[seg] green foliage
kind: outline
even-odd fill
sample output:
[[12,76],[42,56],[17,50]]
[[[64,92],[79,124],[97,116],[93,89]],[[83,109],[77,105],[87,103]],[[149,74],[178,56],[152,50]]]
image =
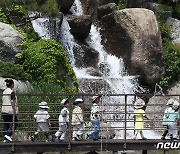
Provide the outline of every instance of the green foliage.
[[125,9],[126,0],[120,0],[118,1],[117,10],[119,10]]
[[9,62],[0,61],[0,76],[2,77],[6,77],[13,78],[17,80],[22,80],[24,79],[31,80],[31,75],[27,73],[24,72],[23,67],[23,66],[18,64],[14,64]]
[[161,86],[167,87],[166,86],[169,84],[174,81],[180,81],[180,45],[174,44],[168,39],[166,39],[168,38],[164,39],[163,44],[164,60],[165,68],[165,75],[160,82]]
[[29,23],[25,25],[23,29],[25,31],[23,33],[25,34],[23,35],[26,41],[27,40],[29,42],[34,42],[39,40],[40,39],[36,32],[34,30],[31,24]]
[[[78,86],[77,79],[71,66],[67,58],[64,50],[62,46],[55,41],[53,40],[41,40],[37,42],[27,42],[23,45],[27,48],[21,52],[22,53],[17,56],[20,60],[20,62],[23,66],[25,71],[30,74],[32,75],[32,80],[39,83],[42,82],[42,83],[47,82],[56,83],[60,85],[62,87],[66,89],[66,93],[68,90],[68,92],[77,91]],[[68,77],[71,77],[72,80],[74,85],[72,87],[67,84]],[[56,73],[60,70],[64,70],[64,72],[60,74]]]
[[56,0],[47,0],[45,4],[42,5],[42,11],[40,11],[45,13],[45,15],[52,17],[56,17],[58,15],[59,11],[58,6]]
[[170,29],[170,28],[166,21],[162,20],[160,20],[159,18],[158,23],[161,33],[162,38],[167,37],[169,37]]
[[25,20],[28,16],[27,12],[22,6],[18,5],[11,5],[8,9],[11,15],[14,16],[15,16],[21,19],[24,18]]
[[7,23],[9,23],[7,17],[1,7],[0,10],[0,22]]
[[[27,10],[32,11],[36,11],[40,13],[51,17],[55,17],[57,16],[59,12],[58,5],[56,0],[15,0],[17,1],[11,0],[1,0],[0,3],[0,7],[4,8],[5,9],[14,8],[14,6],[18,6],[23,8],[24,10],[29,11]],[[14,9],[14,15],[19,14],[19,13],[17,9],[17,13]]]

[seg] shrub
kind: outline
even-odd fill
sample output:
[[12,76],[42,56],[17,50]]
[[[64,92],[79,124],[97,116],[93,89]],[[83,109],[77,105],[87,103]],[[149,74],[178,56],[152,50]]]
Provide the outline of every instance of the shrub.
[[25,72],[24,71],[23,66],[21,65],[8,62],[0,61],[0,75],[1,77],[5,77],[12,78],[18,80],[31,80],[31,75]]
[[[64,50],[63,47],[54,40],[39,40],[41,41],[33,42],[27,42],[23,45],[27,48],[24,50],[20,52],[22,53],[17,56],[20,60],[20,64],[22,64],[24,68],[25,71],[32,76],[32,80],[39,83],[40,82],[49,82],[56,83],[61,85],[61,87],[66,88],[67,91],[71,91],[73,87],[73,91],[77,91],[78,86],[77,79],[73,70],[67,58]],[[74,85],[73,86],[69,86],[67,82],[69,76],[72,80]],[[59,70],[63,71],[59,73],[58,74]]]
[[165,72],[165,76],[161,79],[160,84],[165,87],[169,86],[167,85],[174,81],[180,81],[180,45],[174,44],[170,40],[166,38],[166,39],[163,40],[164,43],[163,48],[164,56]]
[[126,1],[124,0],[119,0],[117,6],[117,10],[121,10],[126,8],[125,7]]

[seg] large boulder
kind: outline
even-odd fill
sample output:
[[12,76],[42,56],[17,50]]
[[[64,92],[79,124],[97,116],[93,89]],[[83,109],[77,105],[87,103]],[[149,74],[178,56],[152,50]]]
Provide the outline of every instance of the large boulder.
[[21,49],[20,44],[22,43],[23,39],[23,37],[17,30],[13,29],[10,25],[3,23],[0,22],[0,60],[6,61],[9,62],[15,62],[16,60],[15,56]]
[[73,50],[74,52],[74,56],[76,61],[75,63],[76,67],[82,68],[83,67],[95,67],[96,69],[98,61],[99,53],[95,50],[86,45],[82,44],[80,45],[82,46],[74,46]]
[[87,38],[89,34],[91,28],[92,20],[91,22],[91,17],[88,15],[83,15],[81,16],[68,16],[68,19],[67,20],[71,29],[70,30],[70,31],[74,36],[76,39],[83,40]]
[[162,52],[162,42],[161,37],[156,18],[153,12],[149,10],[145,9],[137,8],[130,9],[126,9],[116,12],[110,14],[103,17],[101,21],[103,26],[102,30],[102,34],[104,38],[104,43],[105,49],[118,57],[123,57],[127,71],[132,75],[140,75],[140,79],[142,79],[142,84],[150,86],[154,86],[160,80],[164,73],[163,57]]

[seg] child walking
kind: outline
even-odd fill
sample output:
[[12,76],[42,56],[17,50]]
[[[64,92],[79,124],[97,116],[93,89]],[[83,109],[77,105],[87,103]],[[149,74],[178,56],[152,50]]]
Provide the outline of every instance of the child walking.
[[69,111],[67,107],[68,107],[69,101],[67,97],[66,99],[64,99],[61,101],[62,109],[60,113],[59,117],[58,121],[59,119],[59,129],[52,137],[52,142],[55,142],[56,138],[57,138],[61,139],[58,141],[63,142],[65,142],[65,138],[69,123]]
[[34,116],[34,118],[35,118],[38,125],[37,131],[35,132],[33,136],[31,136],[31,141],[34,142],[40,132],[44,132],[44,133],[46,137],[46,142],[49,142],[49,129],[48,125],[51,125],[49,120],[50,116],[47,110],[48,109],[50,108],[47,106],[47,102],[42,102],[40,103],[39,104],[39,108],[40,108],[36,113]]
[[142,139],[148,139],[146,138],[145,138],[142,131],[144,128],[144,118],[148,119],[149,118],[145,115],[145,111],[143,109],[144,105],[145,107],[145,102],[141,99],[140,98],[136,100],[134,108],[135,108],[134,112],[135,126],[135,130],[134,139],[137,140],[137,136],[139,132],[140,134]]
[[177,125],[177,121],[180,117],[179,116],[179,111],[178,113],[179,109],[179,102],[178,101],[174,101],[172,108],[174,111],[174,112],[169,115],[169,120],[168,125],[169,129],[169,133],[171,137],[171,139],[175,140],[173,141],[178,141],[178,132]]
[[175,112],[174,111],[172,108],[174,101],[173,99],[169,99],[167,102],[165,111],[164,112],[163,120],[162,125],[166,127],[166,128],[161,138],[163,140],[165,140],[166,135],[168,134],[169,128],[168,124],[170,115],[170,114]]
[[92,123],[93,129],[93,130],[87,133],[87,138],[92,137],[93,137],[93,141],[95,141],[99,140],[100,124],[101,118],[102,120],[101,114],[106,111],[100,107],[100,102],[101,104],[100,100],[101,96],[93,96],[93,102],[92,100],[93,106],[91,108],[91,113],[90,118]]
[[72,118],[73,134],[73,140],[74,140],[78,141],[83,139],[84,124],[83,115],[83,111],[81,107],[82,106],[84,101],[80,98],[77,98],[73,103],[74,107],[75,106],[72,113]]

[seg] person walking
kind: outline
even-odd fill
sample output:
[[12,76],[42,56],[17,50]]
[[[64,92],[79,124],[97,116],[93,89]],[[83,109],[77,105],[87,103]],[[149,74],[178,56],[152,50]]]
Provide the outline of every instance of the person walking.
[[39,107],[40,109],[35,113],[34,118],[35,118],[38,125],[37,131],[35,132],[33,136],[31,136],[31,141],[34,142],[35,142],[35,140],[40,132],[44,132],[46,138],[46,142],[49,142],[49,127],[47,127],[51,125],[50,123],[50,119],[49,121],[50,116],[47,110],[50,108],[47,106],[47,102],[42,101],[44,102],[39,103]]
[[[14,85],[14,81],[11,79],[7,79],[5,80],[7,88],[3,91],[2,102],[2,108],[1,108],[3,123],[3,128],[4,142],[12,142],[12,137],[13,131],[15,131],[18,125],[18,120],[17,116],[19,112],[17,101],[17,98],[14,91],[13,92]],[[15,123],[12,122],[14,121]]]
[[175,141],[178,141],[178,135],[177,122],[179,119],[180,118],[179,113],[179,102],[175,100],[173,103],[172,109],[175,111],[169,114],[169,121],[166,123],[168,123],[170,138]]
[[69,101],[67,97],[66,99],[64,99],[61,101],[62,109],[59,116],[58,121],[59,119],[59,130],[53,135],[52,136],[52,142],[55,142],[56,138],[59,138],[59,142],[65,142],[66,133],[68,128],[69,122],[69,111],[68,109]]
[[100,105],[100,100],[101,96],[93,96],[93,102],[92,100],[93,105],[91,109],[91,113],[90,118],[92,123],[93,129],[93,130],[87,133],[87,137],[85,138],[93,137],[93,140],[96,141],[99,139],[100,125],[101,117],[102,119],[101,114],[106,110],[102,109],[99,105]]
[[83,139],[84,129],[83,111],[81,107],[84,103],[84,102],[81,98],[77,98],[73,103],[74,107],[75,106],[72,113],[72,118],[73,134],[73,140],[78,141]]
[[146,138],[145,138],[142,131],[144,128],[144,118],[149,119],[146,115],[144,110],[143,109],[144,105],[145,107],[145,103],[142,99],[138,98],[135,103],[134,106],[135,110],[134,111],[135,127],[135,130],[134,139],[137,140],[137,136],[139,132],[140,134],[142,139],[148,139]]
[[171,113],[174,113],[174,110],[172,108],[174,101],[173,99],[169,99],[167,102],[165,111],[164,112],[163,120],[162,125],[166,127],[166,128],[163,134],[162,135],[161,139],[164,140],[165,140],[166,135],[168,134],[169,128],[168,124],[169,120],[169,117]]

